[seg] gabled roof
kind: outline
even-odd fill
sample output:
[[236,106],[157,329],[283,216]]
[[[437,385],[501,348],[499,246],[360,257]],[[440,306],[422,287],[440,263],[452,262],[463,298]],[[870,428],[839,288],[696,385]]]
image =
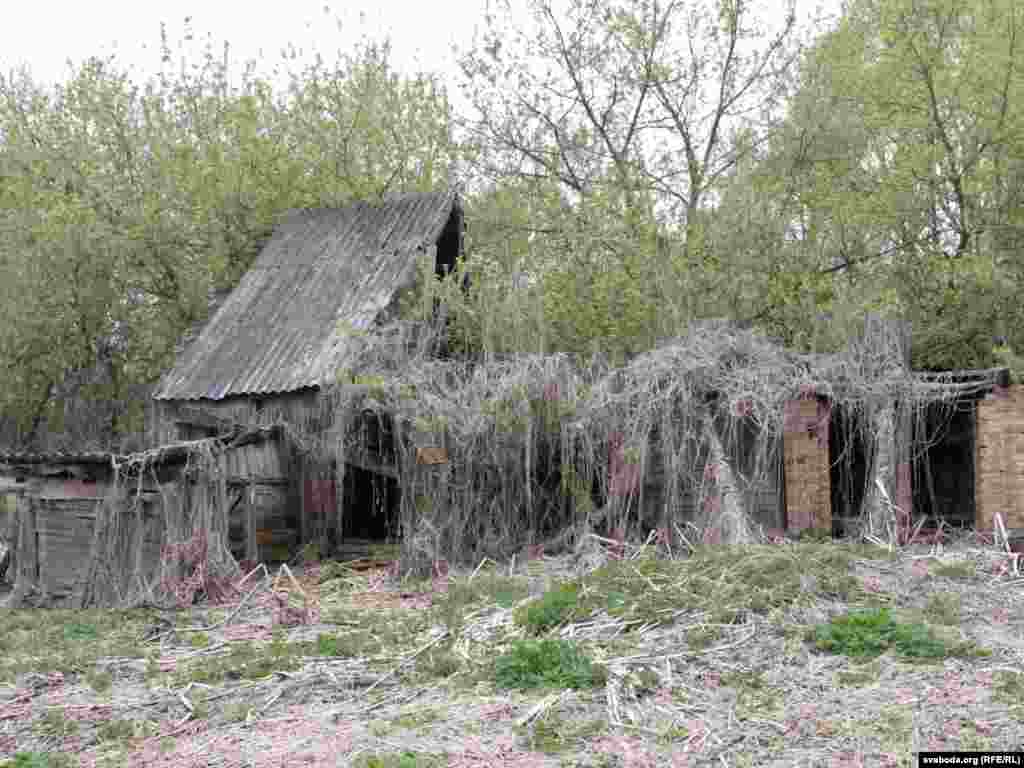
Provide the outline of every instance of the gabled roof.
[[279,225],[250,270],[160,382],[153,397],[160,400],[219,399],[234,395],[259,395],[288,392],[321,385],[332,376],[347,355],[347,330],[368,328],[392,302],[398,290],[410,284],[415,277],[417,255],[436,243],[459,203],[455,190],[433,193],[410,193],[393,196],[378,204],[360,202],[345,208],[294,211]]

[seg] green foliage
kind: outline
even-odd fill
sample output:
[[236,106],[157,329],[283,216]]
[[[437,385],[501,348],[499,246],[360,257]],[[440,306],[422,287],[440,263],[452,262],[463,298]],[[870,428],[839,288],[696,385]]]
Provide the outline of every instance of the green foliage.
[[95,691],[102,694],[110,690],[113,682],[113,678],[110,672],[95,670],[90,670],[85,677],[85,682]]
[[695,650],[701,650],[713,645],[721,639],[723,632],[719,627],[696,627],[687,631],[686,638],[687,645]]
[[[765,313],[792,332],[800,328],[798,292],[814,292],[805,279],[816,274],[828,280],[829,300],[803,303],[808,308],[830,312],[839,336],[850,332],[849,319],[866,310],[898,315],[914,322],[914,362],[918,367],[959,368],[993,364],[993,336],[1006,335],[1010,348],[1022,349],[1021,311],[1014,298],[1021,274],[1018,258],[1024,181],[1019,164],[1007,159],[1019,155],[1024,117],[1024,74],[1016,64],[1024,20],[1008,3],[969,7],[947,0],[865,0],[848,4],[835,27],[824,31],[803,56],[798,88],[789,101],[787,120],[775,136],[768,160],[749,175],[772,200],[765,201],[787,228],[799,223],[779,245],[803,288],[782,290]],[[813,343],[810,325],[804,321],[804,340]]]
[[70,640],[95,640],[98,636],[98,631],[95,625],[87,623],[72,622],[65,625],[63,632],[65,639]]
[[353,768],[444,768],[448,763],[447,759],[443,756],[405,750],[400,752],[361,754],[353,761]]
[[564,640],[550,639],[535,640],[529,639],[514,642],[510,650],[497,658],[495,662],[495,679],[500,687],[516,689],[527,689],[540,687],[571,688],[577,689],[594,687],[603,684],[606,675],[603,668],[595,664],[572,643]]
[[321,633],[317,635],[316,644],[317,654],[325,656],[339,656],[338,641],[337,637],[327,634]]
[[[180,62],[165,34],[161,42],[166,68],[156,77],[138,82],[113,59],[89,59],[76,65],[67,81],[47,90],[25,73],[0,76],[0,267],[0,414],[19,417],[25,432],[41,417],[51,419],[50,431],[63,427],[73,438],[103,442],[119,430],[137,427],[141,413],[131,407],[133,386],[150,382],[164,369],[183,330],[206,315],[209,291],[232,287],[249,265],[279,216],[290,208],[339,205],[396,190],[428,190],[445,183],[456,156],[449,105],[440,82],[428,75],[400,76],[392,67],[390,45],[364,41],[332,62],[320,57],[303,69],[292,68],[282,89],[252,61],[238,81],[228,53],[208,46],[198,61]],[[61,399],[93,412],[58,423],[65,412]]]
[[930,621],[939,624],[954,626],[961,623],[962,612],[961,597],[957,594],[944,594],[940,593],[931,595],[928,599],[925,609],[925,614]]
[[71,755],[57,753],[19,752],[14,754],[12,759],[0,762],[0,768],[69,768],[76,764]]
[[555,755],[581,745],[586,745],[607,730],[608,724],[605,720],[599,718],[589,719],[580,719],[564,717],[558,711],[546,713],[529,725],[518,729],[530,749],[550,755]]
[[960,561],[958,562],[941,562],[932,566],[931,573],[935,576],[960,580],[974,578],[977,574],[977,570],[975,564],[969,561]]
[[875,661],[864,665],[837,673],[837,683],[842,686],[852,687],[856,687],[868,685],[878,681],[880,673],[880,665]]
[[456,579],[449,584],[447,590],[441,598],[435,601],[435,609],[441,620],[450,631],[456,632],[461,628],[465,614],[475,608],[491,604],[505,608],[509,608],[529,596],[529,588],[525,580],[491,573],[481,573],[470,579]]
[[896,621],[884,607],[870,611],[854,612],[833,618],[827,625],[820,625],[809,632],[809,638],[819,651],[850,656],[856,658],[873,658],[891,650],[903,658],[913,660],[943,659],[948,656],[969,655],[971,650],[964,646],[952,646],[940,639],[927,625],[920,623],[905,623]]
[[59,739],[74,735],[79,729],[79,725],[77,721],[66,718],[65,709],[48,709],[39,722],[37,728],[46,735],[53,736]]
[[1009,706],[1016,719],[1024,722],[1024,705],[1022,701],[1024,697],[1024,673],[1003,670],[995,673],[994,678],[994,699]]
[[549,590],[535,600],[517,609],[515,616],[515,622],[534,634],[541,634],[562,625],[572,618],[579,604],[580,585],[571,582],[560,584]]
[[452,651],[450,644],[444,644],[431,649],[417,658],[416,663],[417,672],[428,678],[448,678],[458,673],[463,669],[464,661],[462,657]]
[[101,741],[122,741],[129,740],[135,737],[135,726],[131,720],[121,719],[112,719],[104,722],[99,725],[97,731],[97,735]]

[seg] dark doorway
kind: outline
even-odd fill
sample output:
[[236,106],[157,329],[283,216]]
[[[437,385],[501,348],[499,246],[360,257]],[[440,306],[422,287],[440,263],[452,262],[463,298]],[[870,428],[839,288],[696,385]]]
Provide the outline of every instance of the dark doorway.
[[913,494],[914,517],[926,516],[930,525],[942,521],[955,527],[972,527],[975,516],[975,475],[974,458],[976,402],[964,399],[952,405],[933,404],[927,407],[922,418],[918,419],[914,429]]
[[861,430],[855,415],[841,405],[833,404],[831,414],[832,420],[829,435],[830,479],[833,536],[841,536],[845,534],[850,523],[858,520],[865,493],[867,476],[867,455]]
[[344,476],[342,541],[362,540],[383,542],[396,540],[398,532],[398,505],[400,493],[397,482],[394,478],[351,465],[346,465]]

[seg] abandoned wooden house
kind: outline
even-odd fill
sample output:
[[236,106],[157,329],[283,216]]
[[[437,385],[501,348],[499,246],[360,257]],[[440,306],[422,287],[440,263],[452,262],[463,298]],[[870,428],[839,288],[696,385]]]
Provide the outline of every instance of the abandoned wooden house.
[[[453,269],[463,246],[463,210],[456,190],[395,195],[378,204],[360,202],[344,208],[292,212],[279,225],[253,265],[185,349],[156,388],[148,432],[151,445],[209,436],[231,424],[289,423],[295,431],[229,456],[228,476],[251,487],[259,509],[258,544],[274,547],[278,558],[315,539],[323,549],[335,549],[345,540],[385,539],[393,519],[389,516],[388,485],[394,483],[394,471],[382,466],[359,466],[356,456],[342,472],[293,439],[297,434],[323,434],[331,417],[317,402],[321,387],[334,380],[351,351],[353,337],[394,316],[403,291],[415,283],[421,257],[430,257],[439,276]],[[340,516],[342,505],[363,513]],[[339,477],[345,485],[338,494]]]

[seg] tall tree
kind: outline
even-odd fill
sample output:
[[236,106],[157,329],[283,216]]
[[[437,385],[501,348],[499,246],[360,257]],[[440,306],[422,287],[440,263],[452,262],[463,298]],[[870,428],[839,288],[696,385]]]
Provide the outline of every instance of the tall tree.
[[1019,304],[1011,299],[1021,275],[1020,236],[1024,222],[1024,144],[1024,70],[1020,65],[1024,35],[1024,9],[1007,0],[860,0],[850,4],[837,27],[821,37],[802,63],[799,89],[790,103],[786,129],[778,134],[767,171],[786,192],[779,202],[796,244],[819,257],[817,271],[834,277],[835,297],[848,306],[887,308],[914,320],[917,363],[949,367],[988,363],[994,335],[1016,333],[1021,326]]
[[[705,245],[707,224],[722,182],[771,135],[797,44],[792,9],[770,30],[758,21],[760,9],[748,0],[710,0],[696,4],[656,0],[574,0],[557,6],[550,0],[530,0],[525,21],[507,0],[487,19],[483,34],[461,60],[471,111],[464,124],[477,148],[476,167],[482,176],[526,196],[555,184],[562,194],[538,194],[522,202],[544,229],[513,257],[529,265],[543,285],[547,344],[585,354],[598,346],[624,355],[647,347],[659,337],[677,333],[690,319],[729,308],[720,290],[729,280]],[[543,199],[553,205],[539,212]]]
[[[390,68],[388,45],[368,43],[328,64],[321,57],[308,67],[291,71],[286,90],[277,90],[251,66],[233,83],[228,52],[208,47],[200,61],[183,60],[178,68],[166,35],[163,40],[165,69],[145,83],[134,82],[112,59],[84,61],[65,83],[44,90],[24,72],[0,78],[0,414],[19,416],[30,437],[67,392],[94,403],[115,404],[103,429],[93,423],[88,439],[108,442],[124,415],[134,385],[152,381],[168,362],[181,331],[206,312],[209,291],[232,286],[248,266],[279,214],[293,207],[338,205],[400,189],[429,189],[448,180],[456,158],[449,106],[443,89],[431,75],[400,76]],[[88,378],[94,391],[83,393],[79,385]]]
[[[775,30],[767,30],[752,0],[710,0],[699,4],[654,0],[570,0],[563,9],[549,0],[529,1],[530,23],[517,27],[512,4],[505,0],[497,15],[490,15],[479,43],[461,58],[468,94],[477,116],[470,126],[486,151],[487,170],[500,177],[542,175],[556,179],[576,196],[585,196],[601,185],[615,185],[628,206],[637,190],[654,193],[660,211],[694,231],[719,179],[769,134],[793,59],[796,19],[791,6]],[[733,141],[740,132],[745,140]]]

